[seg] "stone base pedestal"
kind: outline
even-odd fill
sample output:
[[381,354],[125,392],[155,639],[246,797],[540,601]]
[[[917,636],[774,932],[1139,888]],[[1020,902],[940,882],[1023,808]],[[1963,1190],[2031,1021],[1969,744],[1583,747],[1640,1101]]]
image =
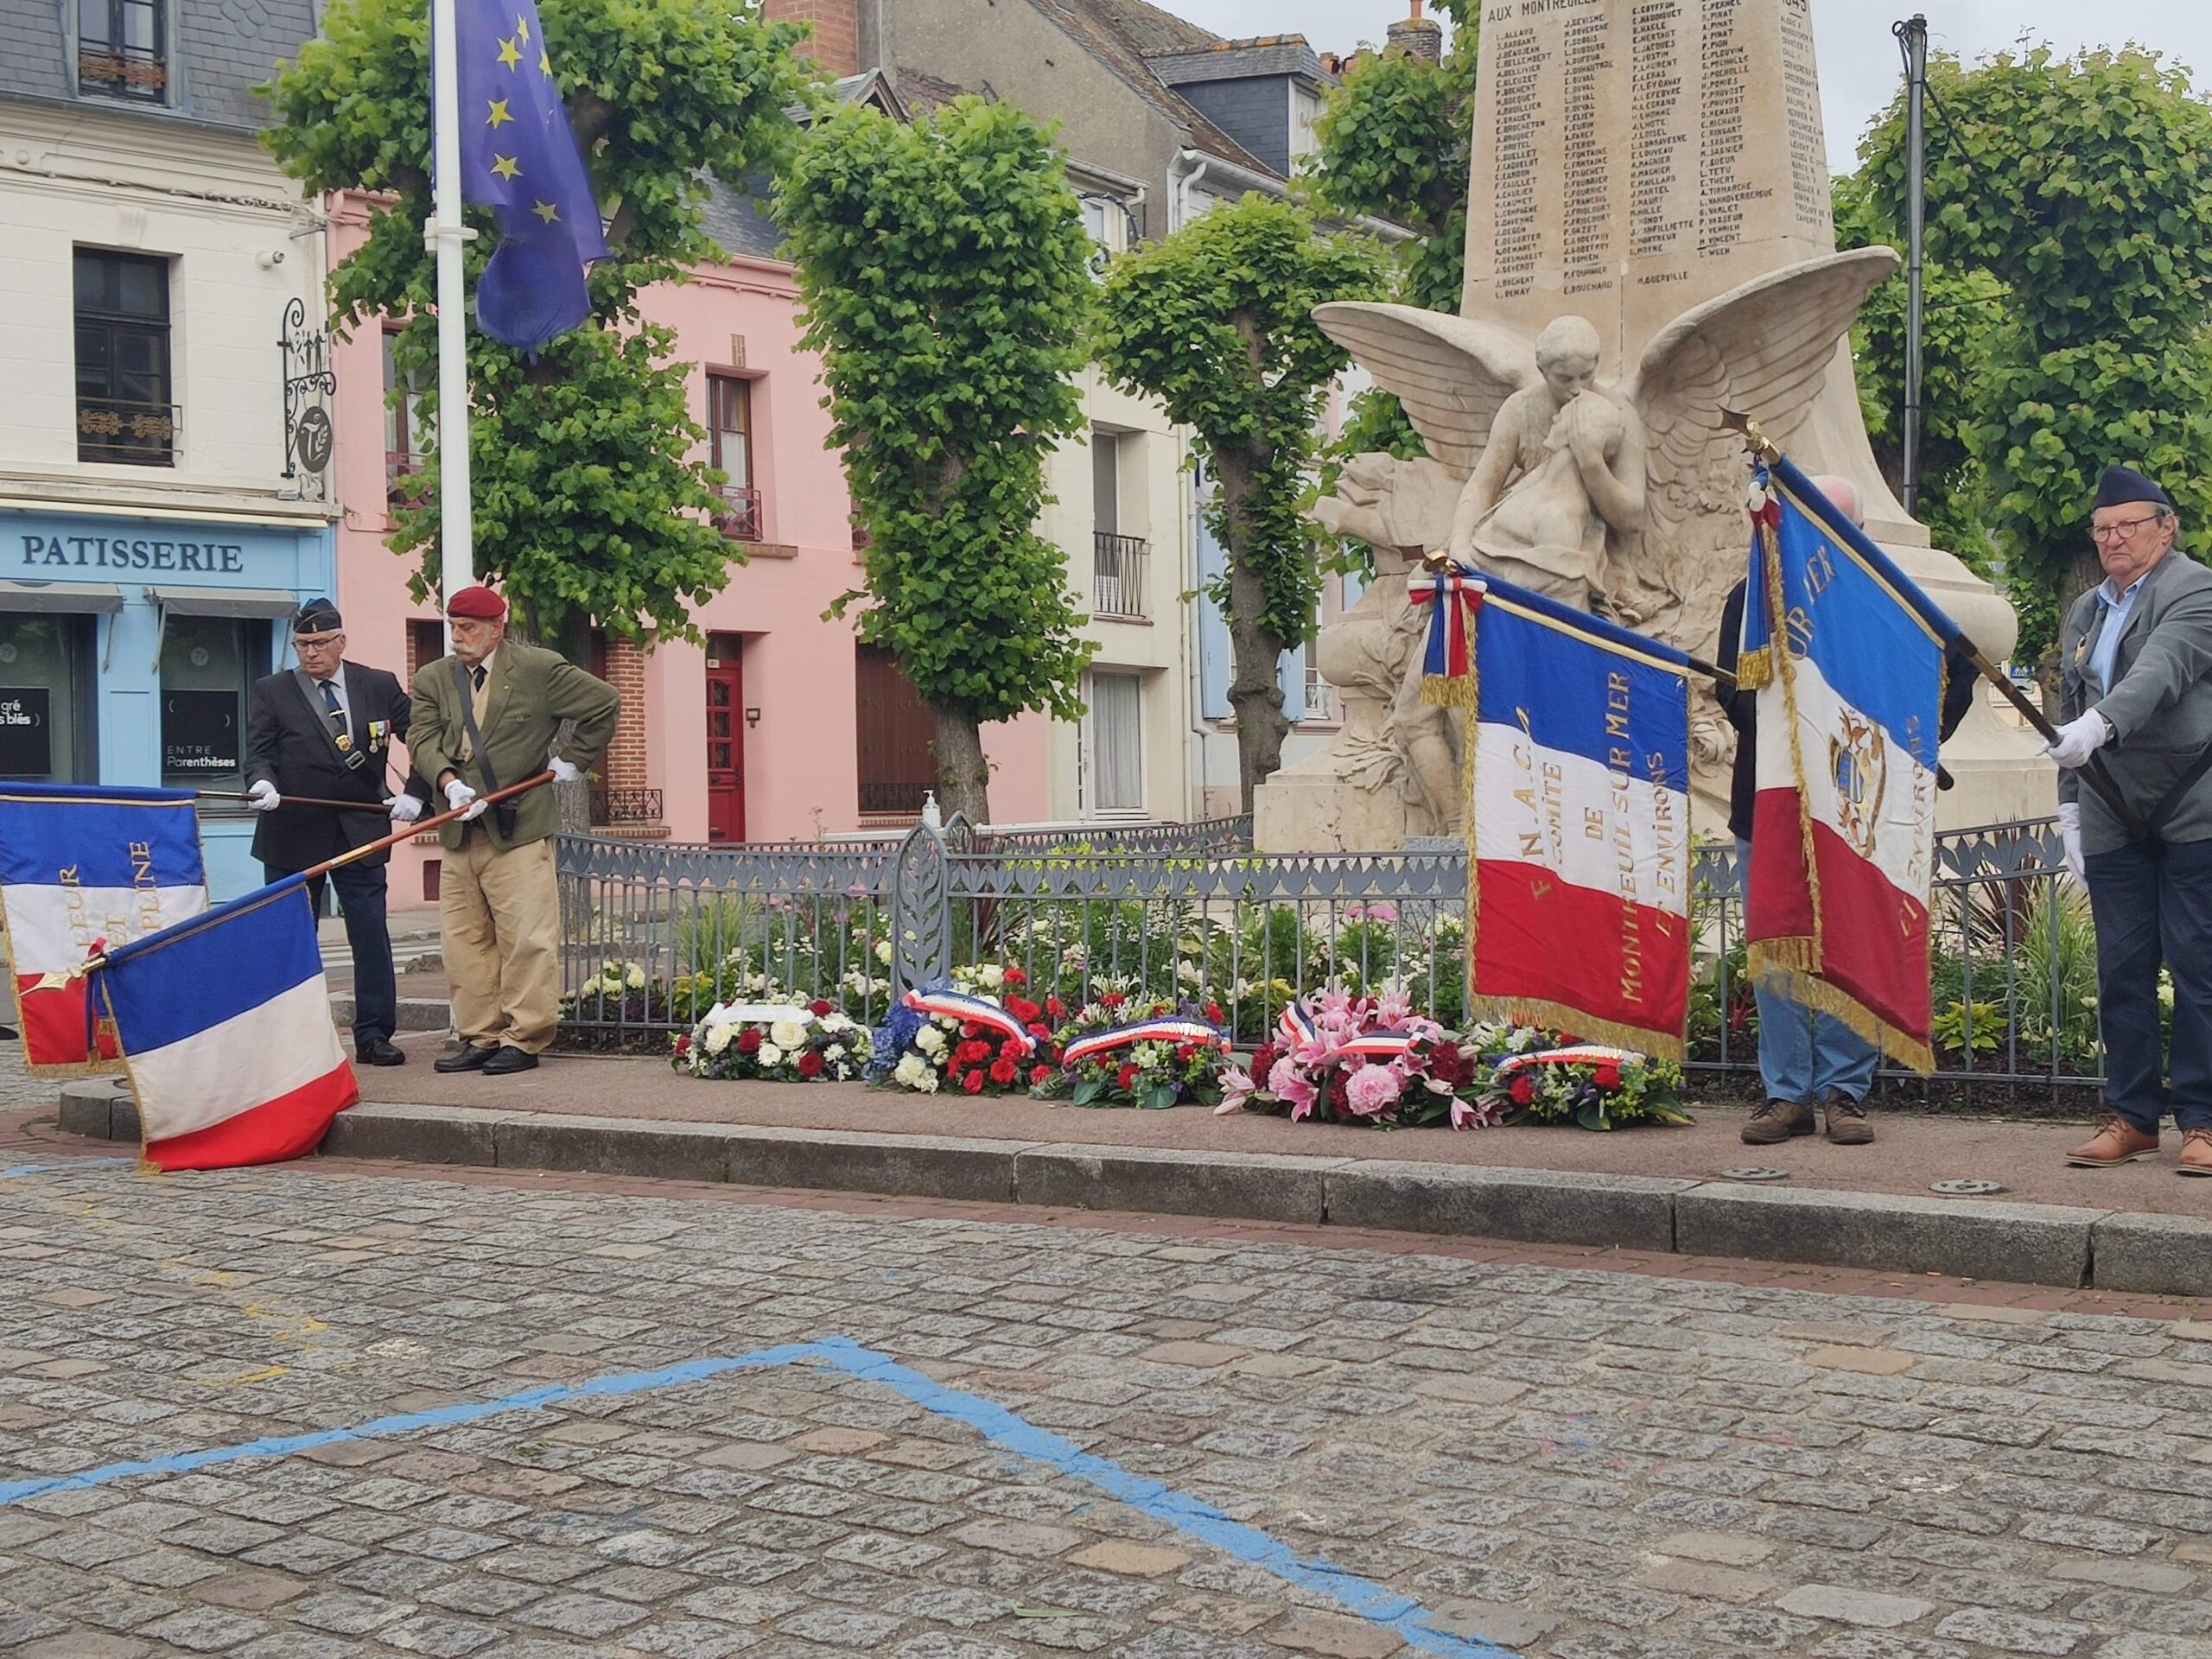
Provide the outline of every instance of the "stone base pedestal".
[[1254,847],[1263,854],[1328,854],[1397,851],[1403,847],[1409,833],[1427,834],[1427,814],[1404,802],[1395,787],[1371,790],[1349,783],[1333,772],[1307,766],[1281,770],[1262,784],[1255,794]]

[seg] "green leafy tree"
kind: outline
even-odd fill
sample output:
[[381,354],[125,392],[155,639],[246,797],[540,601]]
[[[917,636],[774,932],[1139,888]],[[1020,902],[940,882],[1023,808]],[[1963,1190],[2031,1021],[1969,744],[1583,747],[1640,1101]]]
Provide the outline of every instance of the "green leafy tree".
[[988,774],[979,728],[1031,709],[1079,719],[1081,676],[1092,648],[1079,638],[1064,553],[1036,532],[1049,452],[1083,425],[1077,374],[1094,294],[1080,210],[1048,135],[1015,107],[967,96],[911,126],[863,107],[849,107],[810,131],[779,185],[778,207],[806,306],[805,343],[823,355],[835,441],[843,448],[853,495],[869,532],[861,637],[893,651],[936,719],[936,758],[944,806],[988,822]]
[[[1931,262],[1926,268],[1920,496],[1916,511],[1938,544],[1986,575],[1994,555],[1984,513],[1984,476],[1967,442],[1966,430],[1979,409],[1978,383],[2012,326],[2004,286],[1979,269],[1957,270]],[[1875,456],[1893,491],[1902,493],[1908,286],[1902,274],[1877,289],[1860,312],[1853,339],[1860,403]],[[1879,245],[1904,248],[1905,235],[1888,217],[1882,202],[1861,175],[1836,179],[1833,194],[1838,245],[1844,249]]]
[[1320,234],[1305,207],[1255,194],[1209,213],[1154,246],[1116,260],[1108,272],[1096,356],[1116,385],[1157,397],[1173,419],[1194,429],[1194,448],[1217,484],[1205,510],[1209,528],[1227,553],[1226,573],[1210,595],[1225,612],[1235,654],[1230,699],[1236,715],[1243,800],[1249,810],[1257,784],[1277,769],[1288,727],[1277,676],[1280,656],[1313,635],[1320,576],[1300,504],[1318,446],[1318,423],[1327,389],[1349,359],[1313,322],[1313,308],[1331,301],[1378,298],[1387,285],[1384,259],[1364,238]]
[[[1305,185],[1323,213],[1345,219],[1368,215],[1402,225],[1416,235],[1394,250],[1400,302],[1456,314],[1463,291],[1472,129],[1476,102],[1479,9],[1470,0],[1441,0],[1436,9],[1451,19],[1450,46],[1438,63],[1400,51],[1363,55],[1345,77],[1316,128],[1319,149]],[[1338,438],[1330,446],[1318,488],[1325,493],[1343,460],[1378,450],[1409,459],[1427,454],[1395,395],[1371,386],[1353,397]],[[1371,556],[1362,543],[1348,543],[1332,563],[1345,569],[1370,569]]]
[[[721,478],[696,458],[705,435],[688,414],[688,365],[673,360],[674,333],[639,316],[638,290],[720,255],[702,228],[709,176],[740,181],[774,163],[796,133],[787,111],[808,96],[813,72],[791,55],[801,29],[755,22],[704,0],[541,0],[544,42],[608,225],[611,257],[592,269],[593,319],[545,346],[536,363],[472,330],[467,344],[474,564],[479,575],[500,580],[530,630],[577,657],[593,620],[619,636],[692,636],[691,610],[727,584],[733,546],[710,523]],[[333,0],[322,29],[265,87],[276,117],[264,142],[310,194],[358,190],[376,197],[367,240],[331,276],[335,324],[344,332],[383,317],[408,318],[394,354],[411,385],[435,385],[435,270],[422,235],[431,207],[429,20],[419,0]],[[397,508],[394,550],[422,556],[413,584],[419,599],[439,582],[439,454],[432,442],[417,504]],[[471,291],[498,238],[489,210],[469,210]],[[437,398],[426,389],[420,407],[434,431]]]
[[[1983,475],[1987,521],[1999,537],[2027,637],[2048,639],[2058,610],[2100,576],[2084,529],[2099,473],[2110,461],[2135,465],[2165,481],[2194,530],[2212,504],[2202,459],[2212,448],[2212,358],[2205,330],[2212,287],[2212,107],[2194,95],[2183,73],[2138,50],[2061,57],[2044,48],[1999,55],[1968,70],[1947,59],[1930,67],[1936,102],[1929,138],[1929,255],[1956,272],[1981,271],[2005,289],[2004,322],[1989,332],[1987,360],[1975,366],[1961,436]],[[1902,222],[1905,162],[1903,110],[1892,109],[1866,140],[1861,178],[1892,223]]]

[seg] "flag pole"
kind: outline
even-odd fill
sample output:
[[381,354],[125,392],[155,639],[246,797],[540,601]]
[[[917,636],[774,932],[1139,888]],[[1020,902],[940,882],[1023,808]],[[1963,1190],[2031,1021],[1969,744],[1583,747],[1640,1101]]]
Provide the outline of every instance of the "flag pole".
[[[467,807],[454,809],[406,826],[397,832],[297,873],[300,877],[310,880],[385,851],[413,836],[435,830],[462,817],[480,802],[488,807],[552,781],[555,774],[549,769],[521,782],[480,797]],[[49,971],[27,990],[60,988],[106,966],[109,960],[105,951],[63,970]],[[174,925],[188,926],[196,918]]]
[[[474,583],[466,340],[467,313],[463,249],[474,235],[463,225],[460,132],[457,0],[431,0],[433,78],[434,200],[431,221],[425,227],[425,240],[435,255],[438,373],[437,448],[440,473],[440,553],[443,594],[448,597]],[[446,621],[447,648],[451,651],[451,624]]]
[[[280,798],[283,805],[321,808],[347,811],[384,813],[386,809],[382,801],[360,802],[284,794]],[[251,802],[253,798],[247,792],[206,791],[193,791],[196,799]]]

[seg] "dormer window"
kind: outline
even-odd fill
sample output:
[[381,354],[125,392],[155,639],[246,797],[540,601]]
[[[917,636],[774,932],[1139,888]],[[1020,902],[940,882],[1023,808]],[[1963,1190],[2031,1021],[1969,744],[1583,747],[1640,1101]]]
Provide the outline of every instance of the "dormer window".
[[78,82],[82,92],[156,104],[167,101],[168,80],[165,0],[79,0]]

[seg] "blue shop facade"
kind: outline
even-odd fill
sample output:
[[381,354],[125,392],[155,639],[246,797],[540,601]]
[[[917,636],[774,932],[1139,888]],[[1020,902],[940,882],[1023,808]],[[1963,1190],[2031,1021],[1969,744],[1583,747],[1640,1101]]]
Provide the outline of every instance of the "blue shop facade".
[[[242,791],[247,692],[254,679],[290,664],[289,619],[305,598],[336,594],[334,529],[317,520],[254,522],[241,515],[155,518],[91,507],[32,511],[0,508],[0,780],[92,783]],[[259,867],[249,855],[254,815],[240,803],[209,802],[200,808],[202,840],[213,898],[232,898],[263,884]]]

